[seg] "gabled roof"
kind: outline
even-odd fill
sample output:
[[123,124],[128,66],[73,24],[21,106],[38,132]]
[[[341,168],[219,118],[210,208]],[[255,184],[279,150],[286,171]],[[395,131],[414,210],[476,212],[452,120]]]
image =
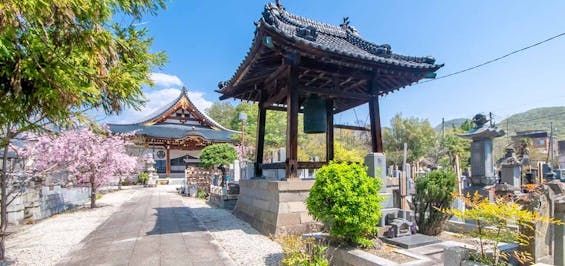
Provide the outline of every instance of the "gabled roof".
[[[184,86],[179,96],[168,104],[160,108],[140,121],[128,124],[108,124],[111,131],[117,133],[136,132],[136,135],[143,135],[156,138],[173,139],[181,139],[193,136],[202,138],[210,141],[227,142],[231,141],[231,136],[239,132],[227,129],[199,110],[192,102],[187,94],[187,90]],[[182,111],[182,119],[176,116],[178,111]],[[180,122],[171,122],[173,119]]]

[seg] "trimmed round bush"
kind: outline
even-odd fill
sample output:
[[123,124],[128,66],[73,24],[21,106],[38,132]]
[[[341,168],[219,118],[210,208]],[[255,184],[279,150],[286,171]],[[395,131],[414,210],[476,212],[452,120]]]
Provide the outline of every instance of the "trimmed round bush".
[[310,214],[316,219],[324,223],[329,229],[330,236],[334,237],[336,240],[359,244],[363,246],[371,246],[373,242],[368,239],[372,237],[377,233],[377,227],[381,214],[381,203],[383,199],[379,194],[382,185],[379,179],[372,178],[367,175],[365,167],[359,164],[352,164],[331,162],[322,168],[316,173],[316,180],[307,199],[307,207]]

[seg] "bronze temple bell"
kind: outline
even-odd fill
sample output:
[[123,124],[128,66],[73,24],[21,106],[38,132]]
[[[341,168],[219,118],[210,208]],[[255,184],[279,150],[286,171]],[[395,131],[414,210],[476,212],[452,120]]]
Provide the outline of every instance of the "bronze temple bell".
[[307,98],[304,103],[304,133],[309,134],[322,133],[326,132],[327,128],[326,118],[326,100],[315,94],[310,94]]

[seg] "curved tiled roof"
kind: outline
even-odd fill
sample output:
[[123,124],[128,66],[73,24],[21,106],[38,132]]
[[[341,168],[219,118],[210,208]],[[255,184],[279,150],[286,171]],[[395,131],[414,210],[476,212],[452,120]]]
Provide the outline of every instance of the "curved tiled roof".
[[390,45],[378,45],[368,41],[364,40],[354,28],[345,23],[339,26],[330,25],[292,14],[288,12],[282,7],[272,3],[268,3],[265,7],[262,17],[259,22],[259,27],[264,26],[273,30],[292,40],[302,42],[322,50],[356,58],[382,63],[414,68],[436,68],[434,57],[416,57],[400,55],[392,53]]
[[231,136],[235,133],[230,131],[220,130],[216,130],[208,128],[187,125],[167,124],[143,125],[126,124],[122,125],[118,124],[110,124],[110,130],[115,133],[125,133],[134,132],[138,135],[143,135],[157,138],[180,139],[187,137],[194,136],[201,137],[207,140],[213,141],[226,142],[231,141]]
[[[316,21],[290,13],[281,6],[273,3],[268,3],[265,6],[262,16],[256,24],[258,32],[263,28],[276,33],[286,39],[292,42],[305,44],[319,50],[355,59],[359,59],[368,62],[401,67],[418,70],[422,72],[435,72],[444,65],[442,64],[435,64],[435,60],[432,56],[421,57],[407,56],[393,53],[390,45],[386,44],[381,45],[375,44],[364,39],[360,36],[358,31],[349,25],[348,21],[344,21],[344,24],[337,26]],[[218,83],[220,90],[227,86],[234,86],[235,80],[242,72],[245,67],[251,60],[251,56],[258,47],[262,40],[258,39],[258,34],[254,35],[253,44],[247,52],[243,61],[241,62],[236,71],[229,81]]]
[[[115,133],[122,133],[135,132],[136,135],[143,135],[151,137],[159,138],[180,139],[191,136],[199,136],[207,140],[222,142],[227,142],[231,140],[231,136],[240,132],[228,129],[224,127],[202,112],[193,104],[187,94],[187,90],[184,86],[180,95],[168,104],[160,108],[140,121],[128,124],[108,124],[111,131]],[[153,122],[160,119],[167,112],[179,104],[184,99],[192,106],[191,111],[196,117],[200,117],[204,121],[206,125],[178,124],[174,124],[163,122],[153,124]]]

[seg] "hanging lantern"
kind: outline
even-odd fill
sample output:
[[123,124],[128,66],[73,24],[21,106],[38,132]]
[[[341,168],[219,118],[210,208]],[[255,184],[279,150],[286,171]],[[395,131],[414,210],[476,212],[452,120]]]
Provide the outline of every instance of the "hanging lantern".
[[321,133],[326,132],[327,126],[326,121],[326,100],[317,95],[312,94],[308,97],[304,103],[304,133],[308,134]]

